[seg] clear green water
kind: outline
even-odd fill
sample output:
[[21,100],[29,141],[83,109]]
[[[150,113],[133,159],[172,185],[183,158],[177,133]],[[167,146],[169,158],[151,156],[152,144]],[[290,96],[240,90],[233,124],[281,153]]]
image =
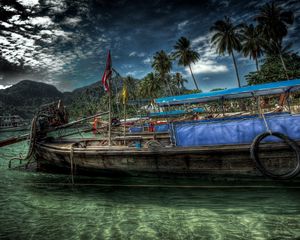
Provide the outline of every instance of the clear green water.
[[[0,149],[0,239],[150,239],[296,239],[300,239],[300,188],[288,188],[280,183],[274,184],[265,184],[255,183],[256,187],[249,188],[243,187],[237,188],[237,183],[205,183],[194,180],[150,179],[113,179],[101,178],[93,179],[76,177],[75,181],[81,185],[73,187],[69,184],[61,185],[57,183],[70,183],[70,177],[65,175],[54,175],[14,170],[7,170],[8,158],[2,155],[17,154],[26,150],[26,144],[18,144]],[[175,188],[170,185],[184,186],[189,185],[206,185],[206,188]],[[145,185],[153,184],[166,186],[164,187],[127,186],[132,184]],[[97,185],[84,185],[84,183],[97,183]],[[0,133],[0,138],[4,138],[7,134]],[[228,187],[217,187],[221,185]]]

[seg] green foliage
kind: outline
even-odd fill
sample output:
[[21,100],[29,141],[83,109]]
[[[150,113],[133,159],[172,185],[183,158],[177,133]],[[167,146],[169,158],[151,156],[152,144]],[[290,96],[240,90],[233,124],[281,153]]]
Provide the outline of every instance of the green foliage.
[[224,20],[219,20],[215,22],[211,29],[214,33],[211,39],[211,43],[215,46],[218,53],[218,54],[223,55],[227,52],[229,54],[231,54],[234,50],[239,51],[240,51],[242,47],[240,41],[241,37],[239,31],[242,26],[241,24],[237,25],[234,25],[229,17],[225,17]]
[[176,44],[174,47],[175,51],[172,56],[175,58],[173,59],[178,59],[178,65],[185,66],[183,67],[189,66],[191,73],[196,89],[200,90],[195,79],[192,71],[191,66],[192,63],[196,63],[200,58],[200,56],[198,52],[194,51],[191,47],[190,41],[186,38],[185,37],[181,37],[176,43]]
[[[166,86],[169,90],[169,94],[174,95],[170,86],[169,79],[170,78],[169,74],[172,68],[172,63],[171,58],[165,51],[161,50],[161,51],[155,53],[155,54],[153,57],[153,61],[152,66],[155,71],[155,78],[157,78],[160,82],[160,84],[162,84]],[[166,94],[167,94],[166,90],[165,93]]]
[[262,33],[264,38],[268,41],[272,40],[280,45],[282,43],[282,39],[288,34],[288,26],[294,23],[294,17],[293,12],[283,10],[279,5],[274,2],[270,3],[272,4],[268,3],[264,4],[260,9],[259,13],[255,18],[258,23],[258,27]]
[[242,48],[241,41],[241,37],[240,30],[243,25],[242,24],[234,25],[231,20],[230,18],[225,16],[224,20],[219,20],[215,22],[211,29],[214,33],[211,39],[211,43],[216,47],[216,50],[219,55],[225,55],[226,52],[230,55],[232,56],[237,78],[239,88],[241,86],[239,77],[238,70],[234,54],[234,50],[239,52]]
[[242,47],[242,51],[245,57],[249,57],[255,60],[257,70],[259,70],[258,63],[258,58],[262,57],[263,51],[262,47],[263,49],[264,40],[262,36],[259,28],[254,26],[253,24],[248,25],[244,24],[241,30]]
[[[288,79],[287,78],[283,67],[279,56],[274,55],[272,56],[267,56],[264,61],[264,62],[261,66],[261,67],[260,71],[252,72],[251,72],[247,75],[245,77],[249,85],[262,84],[260,83],[274,82],[284,80]],[[300,78],[300,57],[296,54],[292,54],[290,55],[286,55],[283,57],[286,64],[287,70],[288,75],[290,79]]]

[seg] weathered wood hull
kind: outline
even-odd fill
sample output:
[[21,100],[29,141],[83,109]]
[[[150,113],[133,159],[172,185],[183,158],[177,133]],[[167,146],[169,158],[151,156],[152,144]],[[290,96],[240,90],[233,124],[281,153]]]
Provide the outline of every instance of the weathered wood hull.
[[[161,176],[206,177],[212,178],[223,176],[237,178],[266,179],[259,170],[256,169],[256,164],[250,157],[250,145],[244,145],[206,146],[208,147],[163,147],[156,149],[143,148],[139,149],[128,147],[114,146],[110,147],[104,146],[98,146],[91,139],[89,142],[73,143],[38,143],[36,147],[36,155],[38,162],[39,169],[59,171],[64,170],[70,173],[72,162],[75,173],[96,174],[111,174],[137,176]],[[270,143],[266,144],[262,144],[263,153],[262,157],[266,159],[265,163],[269,166],[281,169],[288,169],[293,165],[294,157],[292,152],[284,145],[280,143]]]

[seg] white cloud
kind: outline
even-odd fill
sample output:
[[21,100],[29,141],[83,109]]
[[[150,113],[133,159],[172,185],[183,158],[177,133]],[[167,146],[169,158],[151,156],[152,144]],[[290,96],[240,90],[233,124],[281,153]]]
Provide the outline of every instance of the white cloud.
[[129,56],[132,57],[144,57],[146,54],[144,52],[138,53],[134,51],[130,53]]
[[190,21],[186,20],[182,22],[181,22],[177,25],[178,29],[179,30],[183,30],[183,29],[189,22]]
[[150,57],[149,57],[143,60],[144,65],[145,64],[147,64],[151,63],[151,61]]
[[131,57],[136,56],[137,53],[134,51],[130,53],[129,56]]
[[5,89],[11,87],[13,85],[1,85],[0,83],[0,89]]
[[6,28],[10,28],[14,26],[13,25],[5,22],[0,21],[0,25]]
[[48,8],[49,6],[49,9],[50,13],[54,14],[59,13],[61,13],[67,10],[67,6],[66,1],[58,0],[45,0],[45,6],[46,4]]
[[4,7],[3,5],[3,9],[10,12],[17,12],[17,10],[10,6],[5,5]]
[[20,4],[26,7],[33,7],[39,4],[39,0],[17,0]]
[[[223,64],[218,63],[216,59],[220,56],[216,53],[216,49],[211,46],[210,40],[212,36],[213,33],[210,32],[206,34],[198,36],[191,41],[193,46],[200,55],[200,59],[197,63],[192,65],[195,74],[204,73],[222,73],[227,72],[229,71],[227,66]],[[188,68],[184,69],[188,72],[190,72]]]
[[73,27],[77,26],[82,20],[80,17],[75,17],[73,18],[66,18],[63,22],[64,25],[67,25]]
[[49,26],[54,24],[52,20],[47,16],[43,16],[45,17],[40,17],[30,18],[29,23],[30,21],[30,24],[37,26],[49,27]]
[[144,75],[144,71],[140,70],[133,70],[135,71],[130,71],[125,74],[125,75],[134,77],[139,78]]
[[[212,60],[201,60],[191,66],[194,74],[207,73],[221,73],[228,72],[228,69],[226,65],[219,64],[216,62]],[[189,72],[189,68],[187,66],[184,71]]]

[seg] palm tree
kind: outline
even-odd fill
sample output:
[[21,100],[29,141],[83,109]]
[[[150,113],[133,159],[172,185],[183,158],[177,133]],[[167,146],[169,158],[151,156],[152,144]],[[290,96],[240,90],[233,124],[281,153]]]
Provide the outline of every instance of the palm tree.
[[136,80],[132,77],[131,76],[127,76],[124,80],[124,84],[126,84],[128,94],[128,98],[131,99],[136,99],[137,95],[137,90],[136,92],[137,84],[137,80]]
[[242,51],[245,57],[251,56],[249,58],[255,60],[256,66],[257,71],[259,71],[258,60],[258,58],[262,56],[263,52],[262,50],[263,40],[259,30],[257,26],[255,28],[253,24],[248,25],[244,24],[241,30],[242,40]]
[[170,56],[168,56],[168,54],[162,50],[160,52],[156,52],[153,58],[154,58],[153,61],[152,66],[157,74],[160,80],[165,82],[165,83],[168,87],[171,95],[172,94],[173,94],[168,81],[168,76],[171,70],[172,66],[172,62]]
[[287,69],[285,63],[283,59],[283,54],[281,50],[283,49],[282,43],[283,39],[288,33],[288,26],[294,23],[294,16],[293,12],[289,11],[285,11],[280,7],[273,2],[271,4],[267,3],[262,7],[261,6],[260,12],[255,18],[258,23],[259,28],[260,27],[264,37],[267,42],[267,46],[271,44],[275,47],[282,63],[282,65],[286,74],[287,78],[289,78],[287,74]]
[[147,98],[151,98],[151,99],[155,98],[159,96],[161,92],[161,85],[159,81],[155,76],[153,73],[149,73],[140,83],[140,90],[139,88],[140,94],[141,96]]
[[237,66],[234,54],[234,50],[239,51],[241,50],[241,46],[240,39],[241,37],[239,31],[242,25],[241,24],[237,25],[235,25],[232,23],[230,18],[225,16],[224,20],[219,20],[215,22],[211,29],[214,33],[214,34],[211,39],[212,44],[217,47],[217,51],[219,55],[224,55],[226,51],[228,54],[232,56],[233,61],[236,73],[239,88],[240,87],[241,87],[239,75]]
[[185,67],[188,66],[190,70],[196,89],[199,90],[199,88],[195,79],[194,75],[192,71],[191,64],[196,62],[200,59],[200,55],[195,51],[191,48],[191,46],[190,42],[187,38],[183,37],[181,37],[176,43],[176,44],[174,47],[175,51],[173,55],[175,59],[178,59],[178,65],[181,65]]
[[175,85],[178,90],[179,95],[180,94],[182,89],[183,91],[185,87],[184,88],[184,83],[188,82],[187,80],[183,78],[181,74],[178,72],[177,71],[173,77],[173,80]]

